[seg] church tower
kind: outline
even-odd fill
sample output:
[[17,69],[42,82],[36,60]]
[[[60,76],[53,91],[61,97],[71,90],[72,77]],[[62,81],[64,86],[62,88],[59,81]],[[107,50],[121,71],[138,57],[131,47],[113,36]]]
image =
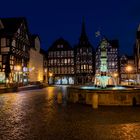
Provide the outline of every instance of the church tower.
[[85,28],[85,22],[83,18],[82,25],[81,33],[78,44],[75,47],[75,70],[76,78],[75,76],[76,80],[75,83],[80,84],[91,83],[92,81],[93,76],[94,72],[94,63],[93,65],[94,57],[94,52],[93,48],[88,39]]

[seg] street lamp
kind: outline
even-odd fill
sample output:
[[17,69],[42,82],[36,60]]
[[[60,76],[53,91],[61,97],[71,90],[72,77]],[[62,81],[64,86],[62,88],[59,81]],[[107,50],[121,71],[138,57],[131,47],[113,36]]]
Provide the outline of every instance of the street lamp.
[[49,77],[52,77],[53,75],[53,73],[51,72],[49,72]]
[[128,74],[128,86],[129,84],[130,72],[131,72],[133,68],[132,67],[131,65],[127,65],[126,68],[126,70]]

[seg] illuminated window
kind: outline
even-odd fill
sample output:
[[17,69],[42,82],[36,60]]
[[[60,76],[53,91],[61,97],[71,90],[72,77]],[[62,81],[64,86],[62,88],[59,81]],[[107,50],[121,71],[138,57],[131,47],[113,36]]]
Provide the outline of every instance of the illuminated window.
[[71,71],[71,73],[74,73],[74,68],[72,66]]
[[17,32],[20,34],[20,27]]
[[56,66],[56,59],[54,59],[54,63]]
[[14,62],[10,60],[10,64],[12,64]]
[[86,65],[83,66],[85,71],[86,68]]
[[26,46],[24,44],[23,46],[23,51],[27,50],[26,49]]
[[15,47],[16,47],[16,41],[14,39],[12,42],[12,46]]
[[13,69],[13,66],[10,66],[10,69]]
[[71,64],[74,64],[74,60],[72,58],[71,60]]
[[58,59],[56,64],[59,65],[60,65],[60,59]]
[[71,55],[73,58],[74,54],[73,51],[71,51]]
[[65,56],[64,55],[64,52],[62,50],[61,52],[61,57]]
[[57,48],[63,48],[63,47],[62,43],[61,45],[57,45]]
[[66,60],[65,58],[64,63],[67,64],[67,59]]
[[2,47],[6,46],[6,38],[1,38],[1,45]]
[[68,63],[69,65],[71,61],[70,60],[70,59],[67,59]]
[[10,47],[2,47],[1,50],[1,52],[6,53],[10,51]]
[[90,64],[89,67],[90,71],[92,68],[92,66]]
[[53,64],[53,58],[51,61],[51,64]]

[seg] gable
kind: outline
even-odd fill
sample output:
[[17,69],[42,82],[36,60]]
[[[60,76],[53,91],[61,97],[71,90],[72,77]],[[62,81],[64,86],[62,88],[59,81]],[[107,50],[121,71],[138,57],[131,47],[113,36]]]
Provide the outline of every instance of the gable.
[[25,21],[23,20],[19,27],[18,28],[16,32],[18,35],[18,36],[22,36],[28,40],[29,40],[29,37],[28,28]]
[[0,21],[0,29],[4,29],[4,26],[1,20]]
[[38,37],[36,37],[35,40],[35,47],[38,52],[40,51],[40,41]]

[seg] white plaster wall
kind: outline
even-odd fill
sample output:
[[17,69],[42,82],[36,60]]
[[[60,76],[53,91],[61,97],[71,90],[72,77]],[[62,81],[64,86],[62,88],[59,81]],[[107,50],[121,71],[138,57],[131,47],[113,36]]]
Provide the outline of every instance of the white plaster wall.
[[34,82],[38,81],[42,82],[43,80],[43,55],[39,53],[39,51],[38,50],[34,50],[33,48],[30,49],[30,53],[29,68],[29,78],[30,82]]

